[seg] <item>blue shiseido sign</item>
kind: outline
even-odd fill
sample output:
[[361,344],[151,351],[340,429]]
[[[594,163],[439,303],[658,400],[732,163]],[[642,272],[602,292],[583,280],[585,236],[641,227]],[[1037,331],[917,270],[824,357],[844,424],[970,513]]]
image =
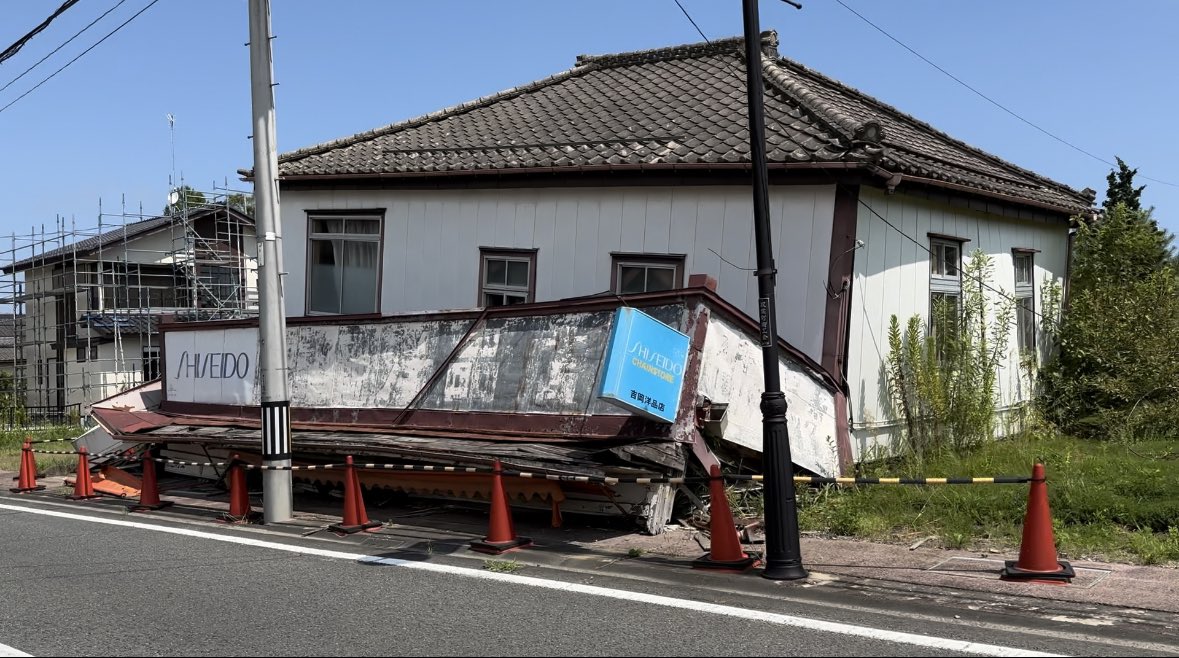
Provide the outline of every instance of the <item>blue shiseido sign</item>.
[[617,310],[613,330],[607,350],[600,397],[638,414],[658,421],[670,423],[674,421],[677,413],[689,351],[690,340],[688,336],[636,309],[625,307]]

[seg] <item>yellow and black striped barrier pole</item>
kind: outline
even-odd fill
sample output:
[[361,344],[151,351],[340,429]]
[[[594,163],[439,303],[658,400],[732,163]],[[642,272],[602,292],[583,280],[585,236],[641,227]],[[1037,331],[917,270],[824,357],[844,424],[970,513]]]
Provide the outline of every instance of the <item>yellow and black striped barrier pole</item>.
[[[914,478],[892,477],[831,477],[809,476],[793,476],[794,483],[811,484],[876,485],[958,485],[981,484],[1024,484],[1030,482],[1031,478],[1027,476],[962,477],[918,477]],[[726,475],[725,479],[736,481],[761,481],[764,475]]]

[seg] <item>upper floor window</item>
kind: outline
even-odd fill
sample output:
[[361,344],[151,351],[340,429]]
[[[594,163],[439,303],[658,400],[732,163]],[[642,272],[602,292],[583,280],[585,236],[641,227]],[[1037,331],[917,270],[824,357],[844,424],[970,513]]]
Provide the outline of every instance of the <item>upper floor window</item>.
[[611,290],[618,294],[631,294],[675,289],[683,287],[683,276],[685,257],[681,255],[613,253],[612,258],[613,269]]
[[485,306],[504,306],[532,302],[535,295],[535,272],[536,250],[509,250],[489,248],[481,248],[480,287],[480,305]]
[[337,314],[352,314],[375,313],[379,308],[379,286],[382,216],[358,213],[352,214],[310,215],[308,285],[308,313]]

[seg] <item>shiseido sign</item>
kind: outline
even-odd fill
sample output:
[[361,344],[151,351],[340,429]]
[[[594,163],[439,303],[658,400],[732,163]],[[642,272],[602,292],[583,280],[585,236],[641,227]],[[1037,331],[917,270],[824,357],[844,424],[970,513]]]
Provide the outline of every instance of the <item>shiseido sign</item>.
[[256,328],[236,328],[191,331],[175,330],[165,333],[165,382],[167,399],[171,401],[245,405],[256,404],[255,384],[258,355],[258,341]]

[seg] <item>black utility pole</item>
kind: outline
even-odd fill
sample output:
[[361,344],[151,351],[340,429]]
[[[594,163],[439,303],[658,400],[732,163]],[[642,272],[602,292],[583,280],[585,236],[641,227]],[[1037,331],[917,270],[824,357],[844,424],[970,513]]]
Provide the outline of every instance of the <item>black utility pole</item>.
[[764,123],[764,93],[761,64],[761,41],[757,0],[743,0],[748,98],[748,109],[753,178],[754,214],[759,300],[759,312],[765,388],[760,405],[763,417],[763,451],[766,564],[761,576],[777,580],[792,580],[806,578],[808,574],[802,565],[792,463],[786,419],[787,404],[780,383],[775,304],[775,276],[768,207],[768,177],[766,163]]

